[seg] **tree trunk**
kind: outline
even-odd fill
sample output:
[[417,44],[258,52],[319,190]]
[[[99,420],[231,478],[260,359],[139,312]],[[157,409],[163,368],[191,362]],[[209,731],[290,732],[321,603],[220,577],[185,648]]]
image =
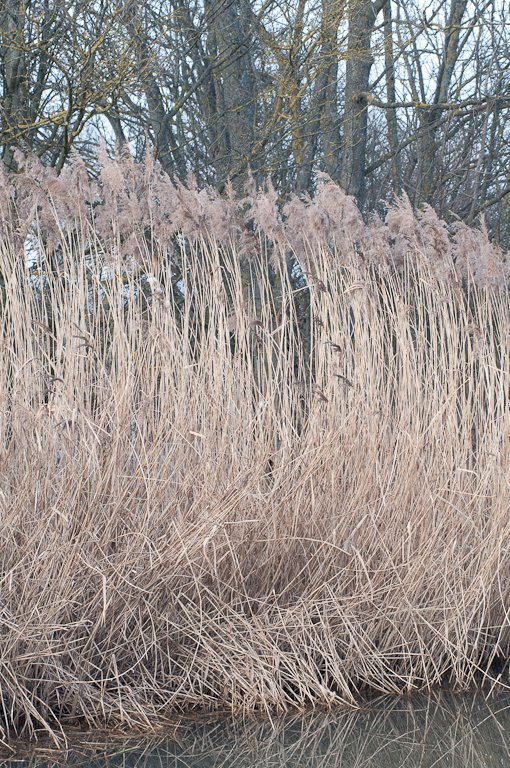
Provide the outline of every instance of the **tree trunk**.
[[422,128],[422,135],[419,145],[419,184],[416,203],[433,203],[435,180],[437,175],[438,153],[436,134],[448,100],[450,86],[455,66],[461,50],[459,45],[462,19],[466,10],[467,0],[451,0],[449,19],[445,32],[445,36],[442,60],[438,72],[435,92],[432,105],[420,109],[420,121]]
[[[383,9],[384,21],[384,53],[386,76],[386,94],[388,104],[394,104],[397,102],[395,81],[392,18],[391,0],[388,0]],[[396,109],[392,108],[387,108],[386,113],[388,143],[391,154],[391,169],[392,189],[394,194],[398,196],[402,193],[401,172],[399,154],[397,120]]]
[[322,0],[321,9],[321,47],[317,65],[318,69],[314,82],[314,89],[308,119],[303,115],[302,133],[307,136],[301,155],[301,165],[297,169],[296,187],[298,191],[310,190],[319,142],[322,144],[322,164],[326,172],[335,180],[339,180],[340,146],[338,126],[337,82],[338,76],[338,56],[337,49],[339,24],[343,14],[343,4],[335,0]]
[[363,210],[365,201],[365,192],[364,177],[366,161],[367,141],[368,94],[370,73],[373,62],[371,50],[371,38],[378,12],[383,7],[385,0],[374,3],[369,0],[352,0],[349,6],[348,33],[348,48],[347,53],[343,129],[341,183],[347,193],[354,196],[360,209]]
[[0,17],[0,42],[3,64],[3,80],[4,92],[2,108],[2,129],[3,161],[8,170],[14,170],[15,166],[13,151],[14,146],[18,143],[18,135],[20,128],[26,124],[28,119],[27,109],[29,104],[28,91],[28,78],[24,50],[25,6],[17,0],[7,0],[3,5]]
[[249,165],[254,163],[251,153],[254,144],[255,126],[256,77],[250,49],[250,15],[249,0],[222,0],[218,3],[207,2],[206,8],[215,50],[216,64],[214,68],[215,99],[217,111],[217,132],[221,137],[220,151],[215,158],[217,177],[220,187],[229,177],[237,188],[242,189]]

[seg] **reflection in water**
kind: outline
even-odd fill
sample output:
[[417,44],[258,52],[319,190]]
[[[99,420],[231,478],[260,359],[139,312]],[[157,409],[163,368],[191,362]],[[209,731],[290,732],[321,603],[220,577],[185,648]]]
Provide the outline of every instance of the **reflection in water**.
[[457,696],[447,692],[437,692],[429,696],[414,696],[408,699],[383,697],[373,700],[363,711],[347,711],[324,714],[315,713],[269,722],[224,721],[216,724],[184,723],[177,730],[178,738],[161,740],[156,744],[130,744],[120,748],[105,747],[93,753],[83,745],[65,755],[38,753],[25,760],[0,761],[0,768],[25,768],[32,766],[76,765],[91,768],[235,768],[442,768],[487,768],[510,765],[510,693],[499,693],[486,700],[481,692]]

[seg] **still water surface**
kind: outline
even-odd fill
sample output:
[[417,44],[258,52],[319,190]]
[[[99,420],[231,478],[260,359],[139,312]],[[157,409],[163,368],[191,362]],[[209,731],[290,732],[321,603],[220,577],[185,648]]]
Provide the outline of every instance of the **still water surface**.
[[173,736],[150,743],[129,743],[122,747],[97,743],[92,751],[83,745],[74,749],[63,758],[57,754],[34,752],[29,758],[0,761],[0,768],[26,768],[38,766],[77,765],[89,768],[299,768],[488,768],[510,765],[510,692],[494,694],[488,698],[481,692],[459,695],[439,691],[431,696],[415,696],[403,699],[383,697],[373,700],[361,712],[343,711],[326,714],[317,713],[267,722],[224,721],[216,724],[188,723],[180,725]]

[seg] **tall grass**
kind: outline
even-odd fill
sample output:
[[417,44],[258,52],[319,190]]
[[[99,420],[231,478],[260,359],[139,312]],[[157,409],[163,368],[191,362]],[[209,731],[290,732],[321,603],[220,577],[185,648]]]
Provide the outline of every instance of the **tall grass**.
[[[271,188],[238,204],[187,187],[176,188],[181,207],[167,208],[159,184],[171,184],[151,168],[151,184],[137,183],[146,170],[118,165],[117,198],[108,198],[108,176],[88,200],[81,186],[41,177],[41,169],[1,183],[19,186],[2,221],[0,375],[0,590],[0,719],[4,738],[74,725],[152,727],[174,713],[196,709],[251,713],[340,704],[356,706],[364,689],[393,693],[428,688],[444,681],[463,689],[480,675],[491,681],[495,663],[506,663],[509,650],[509,354],[510,310],[505,259],[481,232],[459,228],[454,236],[426,210],[417,221],[404,201],[366,228],[342,192],[324,180],[314,201],[292,200],[280,214]],[[126,214],[129,178],[145,213]],[[194,215],[203,206],[193,228],[184,214]],[[166,231],[161,223],[180,216]]]

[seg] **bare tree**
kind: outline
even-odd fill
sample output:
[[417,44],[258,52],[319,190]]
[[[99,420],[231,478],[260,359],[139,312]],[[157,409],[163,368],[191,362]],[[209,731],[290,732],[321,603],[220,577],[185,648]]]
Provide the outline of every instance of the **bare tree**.
[[100,135],[113,150],[128,146],[137,158],[152,150],[166,172],[182,178],[191,171],[200,183],[223,187],[228,179],[241,191],[250,168],[258,181],[269,174],[280,193],[313,191],[316,171],[325,171],[342,185],[366,213],[404,190],[416,206],[429,202],[443,215],[475,222],[482,213],[500,239],[510,239],[510,225],[502,214],[510,191],[510,32],[500,0],[430,0],[425,9],[419,0],[241,0],[149,0],[142,4],[131,0],[3,0],[0,5],[0,149],[5,166],[16,169],[14,147],[35,152],[45,163],[61,169],[73,147],[93,164]]
[[117,34],[121,13],[113,2],[77,4],[63,0],[6,0],[0,7],[0,63],[2,78],[2,107],[0,113],[0,140],[5,166],[15,168],[13,148],[17,146],[33,151],[57,168],[62,167],[74,143],[83,134],[90,119],[107,108],[120,84],[126,85],[133,75],[133,62],[127,41]]

